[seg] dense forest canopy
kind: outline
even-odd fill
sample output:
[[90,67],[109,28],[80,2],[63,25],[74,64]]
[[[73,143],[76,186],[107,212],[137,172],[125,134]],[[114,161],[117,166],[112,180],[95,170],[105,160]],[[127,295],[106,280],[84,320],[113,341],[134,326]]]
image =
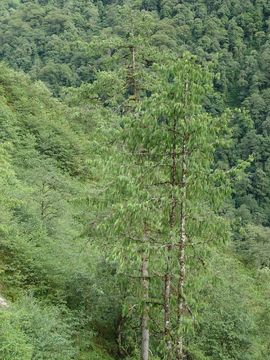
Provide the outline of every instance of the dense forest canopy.
[[270,350],[269,286],[270,246],[270,0],[132,0],[1,0],[0,8],[0,358],[4,360],[116,359],[189,360],[260,360],[269,358]]

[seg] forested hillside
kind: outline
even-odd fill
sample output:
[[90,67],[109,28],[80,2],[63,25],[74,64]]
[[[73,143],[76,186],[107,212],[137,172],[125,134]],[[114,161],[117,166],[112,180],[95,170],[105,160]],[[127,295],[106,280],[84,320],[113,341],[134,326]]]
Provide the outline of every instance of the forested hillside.
[[0,360],[119,360],[270,360],[270,86],[270,0],[264,0],[114,0],[1,0],[0,5],[0,345]]

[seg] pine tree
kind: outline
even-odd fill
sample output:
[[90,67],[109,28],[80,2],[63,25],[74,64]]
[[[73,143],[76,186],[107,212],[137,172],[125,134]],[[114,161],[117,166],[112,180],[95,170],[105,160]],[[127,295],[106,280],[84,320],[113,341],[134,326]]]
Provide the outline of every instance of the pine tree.
[[[140,163],[138,171],[142,174],[138,178],[145,193],[144,198],[151,213],[147,226],[152,240],[148,246],[152,259],[149,266],[152,275],[159,271],[164,281],[163,299],[164,315],[164,336],[166,343],[166,351],[168,359],[172,354],[172,338],[174,343],[175,356],[179,359],[185,359],[186,348],[185,333],[185,328],[192,325],[191,317],[192,311],[188,302],[192,294],[186,294],[186,282],[190,275],[186,273],[186,269],[191,267],[193,259],[188,257],[186,247],[193,247],[197,253],[201,251],[201,243],[205,243],[217,235],[221,220],[215,213],[217,206],[222,201],[226,183],[223,172],[213,169],[215,147],[221,134],[225,135],[227,124],[226,117],[215,119],[208,115],[202,107],[203,99],[207,91],[211,91],[211,74],[202,66],[197,64],[196,59],[186,53],[183,58],[168,63],[158,70],[156,88],[150,98],[141,106],[137,117],[131,119],[127,129],[130,146],[132,153],[140,156]],[[172,299],[172,287],[177,289],[176,299]],[[176,304],[171,309],[171,303]]]

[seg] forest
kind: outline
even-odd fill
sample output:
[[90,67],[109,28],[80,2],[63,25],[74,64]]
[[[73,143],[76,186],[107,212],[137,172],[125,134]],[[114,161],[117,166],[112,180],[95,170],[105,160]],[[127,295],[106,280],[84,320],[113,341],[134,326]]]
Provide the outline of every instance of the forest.
[[270,360],[270,0],[1,0],[0,8],[0,360]]

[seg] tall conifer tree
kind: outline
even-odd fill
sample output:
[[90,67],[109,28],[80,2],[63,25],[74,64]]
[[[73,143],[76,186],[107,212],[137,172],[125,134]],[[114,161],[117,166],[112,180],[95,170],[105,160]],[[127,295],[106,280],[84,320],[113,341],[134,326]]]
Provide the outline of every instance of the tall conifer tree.
[[[187,344],[185,337],[186,329],[193,326],[193,312],[189,303],[193,292],[187,292],[187,282],[194,272],[193,267],[197,266],[198,258],[194,261],[190,252],[203,253],[203,243],[207,247],[211,238],[217,236],[219,227],[222,221],[215,212],[223,197],[226,183],[224,173],[213,168],[215,147],[226,133],[227,121],[225,116],[219,119],[211,118],[202,107],[204,97],[211,88],[211,75],[206,69],[196,63],[196,59],[186,53],[181,60],[170,61],[157,71],[156,86],[151,97],[141,106],[136,117],[131,118],[126,130],[132,151],[140,160],[138,180],[144,191],[144,198],[151,216],[148,215],[148,232],[152,240],[150,244],[152,260],[149,264],[149,271],[153,274],[158,272],[164,280],[163,300],[164,316],[164,330],[167,358],[174,356],[180,360],[185,359]],[[172,294],[172,288],[177,288],[176,294]],[[172,355],[173,342],[175,355]],[[188,287],[192,289],[192,283]]]

